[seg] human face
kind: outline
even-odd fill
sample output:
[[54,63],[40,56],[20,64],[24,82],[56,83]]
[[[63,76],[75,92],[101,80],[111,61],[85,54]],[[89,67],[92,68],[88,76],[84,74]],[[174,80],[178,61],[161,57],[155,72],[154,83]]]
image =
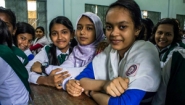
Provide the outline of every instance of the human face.
[[173,25],[167,24],[163,24],[159,25],[155,33],[155,41],[157,45],[159,48],[160,49],[162,49],[166,47],[172,43],[174,38],[174,34]]
[[24,51],[30,47],[33,39],[32,35],[28,33],[24,33],[22,34],[18,34],[17,39],[17,44],[18,48],[22,50],[23,51]]
[[111,45],[113,49],[118,50],[118,52],[120,55],[120,57],[123,57],[125,52],[126,52],[135,41],[136,37],[139,35],[140,29],[136,29],[134,25],[133,21],[129,12],[127,9],[119,7],[116,7],[109,10],[106,16],[106,36]]
[[51,29],[51,36],[50,34],[51,39],[55,46],[61,50],[61,51],[65,53],[67,51],[69,47],[70,39],[74,38],[73,37],[73,33],[71,33],[69,29],[65,26],[61,24],[54,24]]
[[91,22],[89,18],[85,16],[82,16],[80,20],[78,21],[76,33],[76,37],[80,45],[85,45],[83,46],[88,45],[94,42],[96,38],[95,31],[95,27],[93,23],[94,22]]
[[40,29],[38,29],[40,28],[36,29],[35,33],[37,38],[39,39],[43,37],[44,36],[44,32]]
[[15,30],[13,29],[13,25],[11,23],[10,19],[8,15],[4,13],[0,13],[0,19],[5,22],[11,35],[14,35]]

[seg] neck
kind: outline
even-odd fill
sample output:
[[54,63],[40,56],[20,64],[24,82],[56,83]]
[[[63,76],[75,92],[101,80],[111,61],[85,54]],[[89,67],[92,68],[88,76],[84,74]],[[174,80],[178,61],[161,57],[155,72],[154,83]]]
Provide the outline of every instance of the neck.
[[69,45],[68,45],[64,48],[59,48],[59,49],[62,53],[66,53],[69,48]]

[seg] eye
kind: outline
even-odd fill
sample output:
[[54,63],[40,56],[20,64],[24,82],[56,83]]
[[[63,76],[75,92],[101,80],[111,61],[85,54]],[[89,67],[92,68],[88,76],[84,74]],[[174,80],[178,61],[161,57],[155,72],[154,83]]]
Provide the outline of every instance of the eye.
[[82,30],[82,27],[81,26],[77,26],[77,30]]
[[164,33],[162,31],[158,31],[157,34],[162,35]]
[[112,30],[112,27],[110,25],[106,25],[105,29],[108,31]]
[[32,40],[29,40],[28,43],[31,44],[32,42]]
[[56,32],[52,32],[51,34],[52,36],[56,36],[58,34]]
[[67,34],[69,32],[67,31],[62,31],[62,34]]
[[169,33],[166,33],[166,36],[171,36],[173,34]]
[[119,28],[121,30],[125,29],[127,27],[123,25],[120,25]]
[[21,37],[21,41],[22,39],[23,41],[27,39],[25,37]]
[[87,30],[93,30],[93,28],[91,27],[87,27]]

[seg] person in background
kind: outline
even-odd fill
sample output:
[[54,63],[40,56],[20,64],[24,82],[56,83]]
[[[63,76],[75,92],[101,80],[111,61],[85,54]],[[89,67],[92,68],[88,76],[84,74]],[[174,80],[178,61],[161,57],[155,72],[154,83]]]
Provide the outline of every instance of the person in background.
[[154,26],[154,24],[151,19],[147,18],[143,19],[141,21],[144,27],[144,31],[145,29],[144,34],[144,40],[147,41],[149,40],[152,35],[152,30]]
[[15,54],[13,53],[11,49],[12,45],[12,37],[5,22],[3,22],[0,18],[0,104],[3,105],[28,105],[29,101],[29,92],[31,95],[31,92],[28,81],[28,75],[27,71]]
[[[15,14],[9,9],[5,9],[7,8],[0,7],[0,19],[5,22],[8,27],[8,29],[11,35],[14,36],[16,29],[16,19]],[[28,58],[25,53],[14,45],[11,47],[11,48],[14,53],[16,54],[19,59],[23,64],[24,66],[25,64],[25,67],[28,62]]]
[[44,28],[41,26],[40,26],[36,28],[35,32],[36,38],[33,42],[34,43],[30,46],[30,50],[34,53],[35,56],[41,49],[41,48],[48,44],[49,44],[49,40],[47,38],[45,34]]
[[[169,102],[169,100],[165,102],[166,98],[166,96],[169,97],[167,93],[167,88],[170,87],[172,87],[168,85],[172,83],[174,84],[178,83],[182,83],[181,80],[178,80],[177,82],[176,79],[184,77],[184,75],[178,75],[179,77],[177,77],[177,73],[182,71],[177,67],[183,67],[181,66],[183,65],[179,63],[182,63],[181,59],[183,59],[183,57],[179,58],[179,61],[174,60],[179,57],[173,55],[177,52],[178,52],[182,53],[179,55],[183,55],[183,53],[185,46],[182,42],[182,38],[180,34],[179,33],[179,29],[178,24],[175,19],[167,18],[163,18],[157,23],[153,30],[153,37],[152,41],[156,46],[159,52],[160,61],[161,65],[162,73],[162,80],[159,87],[158,91],[153,100],[152,105],[170,105],[168,104],[177,105],[183,105],[181,104],[176,104],[180,102],[182,102],[179,100],[184,99],[185,99],[185,97],[181,97],[183,96],[179,94],[181,94],[183,94],[184,88],[181,87],[185,85],[183,85],[180,87],[178,86],[182,84],[177,85],[173,85],[173,91],[171,91],[171,95],[170,96],[174,98],[172,99],[172,98],[170,99],[172,103]],[[180,91],[182,92],[178,93],[180,92],[175,92],[180,95],[172,95],[172,94],[175,90]],[[176,101],[177,103],[173,103],[172,100],[175,100],[177,100],[176,99],[180,101]],[[172,69],[174,65],[176,68],[177,69]],[[172,71],[176,71],[176,73],[173,73],[171,74]],[[171,82],[170,78],[174,78],[173,79]],[[173,83],[174,80],[177,83]],[[175,59],[172,57],[176,57]],[[185,68],[183,68],[183,70],[184,71]]]
[[183,30],[182,41],[185,45],[185,30]]
[[80,74],[74,79],[68,81],[66,85],[67,92],[73,96],[79,96],[85,89],[85,93],[94,99],[98,104],[103,105],[149,105],[152,99],[158,88],[160,81],[160,61],[158,56],[158,52],[154,45],[148,41],[138,40],[139,36],[145,33],[140,29],[142,28],[141,21],[141,12],[139,7],[137,3],[133,0],[118,0],[110,5],[106,13],[106,37],[110,44],[105,50],[96,56],[94,58]]
[[15,34],[13,38],[14,45],[23,51],[24,51],[24,52],[27,56],[28,57],[28,61],[32,60],[34,57],[34,56],[29,49],[33,40],[35,37],[35,31],[33,27],[29,24],[24,22],[20,22],[16,24],[16,30]]

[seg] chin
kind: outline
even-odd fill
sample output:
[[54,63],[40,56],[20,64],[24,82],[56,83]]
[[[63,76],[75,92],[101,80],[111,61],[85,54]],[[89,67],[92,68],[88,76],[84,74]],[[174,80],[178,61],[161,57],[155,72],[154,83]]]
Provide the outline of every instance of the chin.
[[118,51],[122,49],[118,46],[112,45],[111,46],[114,50],[118,50]]

